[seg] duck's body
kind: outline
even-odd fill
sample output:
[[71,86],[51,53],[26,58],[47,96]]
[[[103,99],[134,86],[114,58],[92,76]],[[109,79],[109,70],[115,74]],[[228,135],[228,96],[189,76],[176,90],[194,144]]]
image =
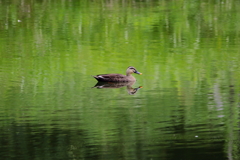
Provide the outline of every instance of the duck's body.
[[140,74],[143,74],[139,72],[133,67],[131,66],[127,68],[126,75],[118,74],[104,74],[93,76],[93,77],[99,81],[108,82],[133,82],[137,80],[130,74],[134,73],[142,75]]
[[112,82],[125,82],[136,81],[136,80],[132,75],[128,76],[127,76],[120,74],[100,74],[102,75],[97,75],[93,77],[99,81]]

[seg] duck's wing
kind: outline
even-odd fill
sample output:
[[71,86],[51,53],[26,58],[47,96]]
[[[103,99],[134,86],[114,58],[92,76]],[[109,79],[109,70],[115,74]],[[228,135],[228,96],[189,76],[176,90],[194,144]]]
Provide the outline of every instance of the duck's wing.
[[92,76],[99,81],[112,82],[122,82],[126,81],[126,76],[121,74],[99,74],[101,75]]

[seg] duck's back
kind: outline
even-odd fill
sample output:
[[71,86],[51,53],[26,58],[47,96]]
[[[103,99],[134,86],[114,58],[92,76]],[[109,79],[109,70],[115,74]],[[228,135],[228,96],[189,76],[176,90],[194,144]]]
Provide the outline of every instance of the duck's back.
[[120,74],[100,74],[102,75],[97,75],[93,77],[99,81],[112,82],[123,82],[134,81],[135,79],[135,78],[131,76],[127,76]]

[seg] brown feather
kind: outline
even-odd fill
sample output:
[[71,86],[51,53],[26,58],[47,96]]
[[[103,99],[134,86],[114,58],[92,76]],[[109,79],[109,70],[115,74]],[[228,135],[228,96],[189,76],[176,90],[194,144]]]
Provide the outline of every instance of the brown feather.
[[102,74],[94,76],[93,77],[97,80],[101,82],[129,82],[136,81],[136,79],[130,74],[134,73],[141,74],[139,71],[138,73],[134,67],[128,67],[127,72],[127,76],[120,74]]

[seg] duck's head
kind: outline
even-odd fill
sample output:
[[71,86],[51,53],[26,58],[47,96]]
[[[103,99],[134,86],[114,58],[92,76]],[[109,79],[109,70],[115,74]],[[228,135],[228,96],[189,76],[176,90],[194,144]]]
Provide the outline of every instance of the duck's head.
[[133,67],[131,66],[130,65],[127,69],[126,74],[129,75],[133,73],[135,73],[141,75],[143,74],[139,72]]

